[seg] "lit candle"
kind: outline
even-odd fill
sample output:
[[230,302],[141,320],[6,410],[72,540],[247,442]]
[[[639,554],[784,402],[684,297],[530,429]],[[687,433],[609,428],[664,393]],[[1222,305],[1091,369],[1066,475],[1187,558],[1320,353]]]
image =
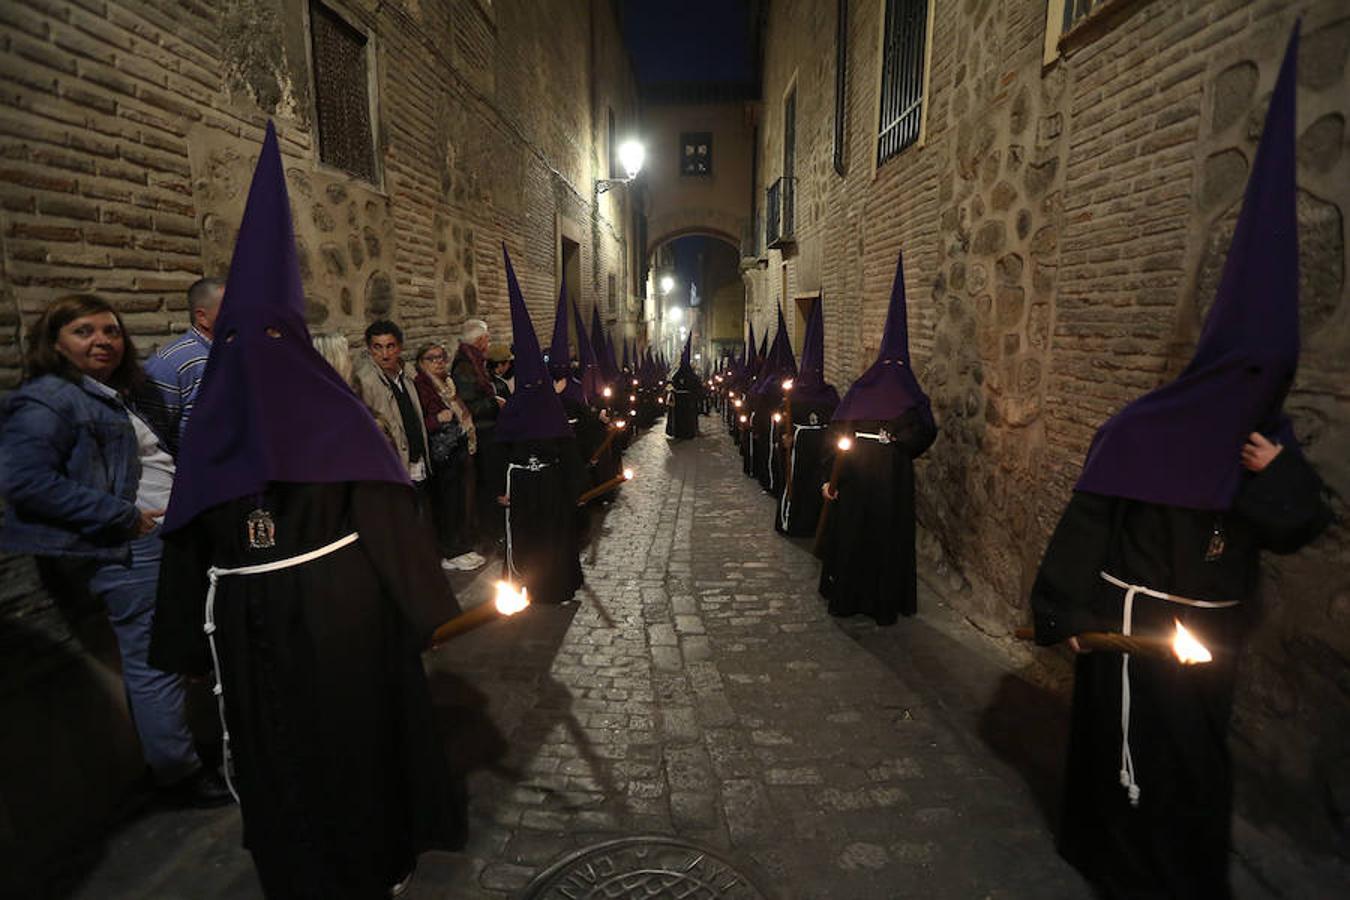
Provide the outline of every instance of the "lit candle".
[[518,590],[508,581],[497,582],[495,598],[493,602],[481,604],[442,624],[433,634],[431,641],[432,647],[441,644],[454,637],[501,617],[511,617],[530,606],[527,591],[523,586]]

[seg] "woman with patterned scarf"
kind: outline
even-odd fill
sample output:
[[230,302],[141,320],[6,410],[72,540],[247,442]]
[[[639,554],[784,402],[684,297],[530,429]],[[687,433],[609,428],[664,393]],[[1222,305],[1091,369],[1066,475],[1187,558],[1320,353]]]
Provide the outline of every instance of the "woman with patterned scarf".
[[454,381],[448,377],[449,355],[443,344],[431,343],[422,346],[417,353],[415,385],[424,414],[431,459],[431,489],[433,516],[445,568],[468,571],[481,567],[486,560],[472,549],[472,529],[473,475],[471,458],[477,451],[476,429],[470,412],[459,399]]

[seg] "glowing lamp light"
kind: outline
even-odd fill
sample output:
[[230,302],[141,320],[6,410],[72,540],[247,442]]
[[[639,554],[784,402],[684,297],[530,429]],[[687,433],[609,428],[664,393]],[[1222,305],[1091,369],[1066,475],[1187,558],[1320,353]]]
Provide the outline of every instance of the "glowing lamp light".
[[1211,662],[1213,657],[1209,650],[1199,641],[1178,621],[1174,619],[1176,630],[1172,645],[1173,652],[1180,663],[1184,665],[1191,665]]
[[781,386],[783,390],[788,391],[792,390],[795,383],[793,379],[789,378],[783,381]]
[[629,398],[630,403],[632,403],[636,402],[636,396],[630,393]]
[[748,418],[746,415],[742,415],[739,417],[739,421],[743,424],[748,422]]
[[602,396],[607,399],[611,397],[613,392],[611,388],[607,386],[602,391]]
[[837,445],[838,449],[842,451],[846,451],[850,450],[853,444],[852,439],[846,436],[838,438]]
[[638,386],[639,382],[639,380],[635,378],[631,380],[631,382],[634,387]]
[[496,585],[496,593],[494,603],[497,612],[504,616],[510,616],[522,611],[530,605],[526,588],[522,586],[518,591],[510,581],[498,581]]
[[616,429],[621,430],[625,428],[627,423],[626,420],[620,419],[615,421],[615,425]]
[[618,149],[618,156],[620,164],[629,180],[634,179],[640,172],[645,160],[645,147],[640,141],[630,139],[622,143]]
[[780,413],[774,412],[772,416],[773,423],[781,423],[782,417]]
[[739,399],[733,400],[733,405],[738,409],[742,407],[743,401]]
[[629,468],[625,468],[623,471],[623,476],[624,480],[630,480],[634,477],[635,473],[633,469]]
[[636,411],[637,410],[634,409],[630,410],[630,416],[635,417],[636,415]]

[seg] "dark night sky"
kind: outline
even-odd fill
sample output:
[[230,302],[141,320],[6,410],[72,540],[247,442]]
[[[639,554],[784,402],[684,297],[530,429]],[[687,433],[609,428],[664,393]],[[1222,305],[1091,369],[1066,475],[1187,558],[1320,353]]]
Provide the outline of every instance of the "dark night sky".
[[639,84],[716,82],[749,83],[755,81],[749,47],[747,11],[743,0],[624,0],[623,7],[625,38]]

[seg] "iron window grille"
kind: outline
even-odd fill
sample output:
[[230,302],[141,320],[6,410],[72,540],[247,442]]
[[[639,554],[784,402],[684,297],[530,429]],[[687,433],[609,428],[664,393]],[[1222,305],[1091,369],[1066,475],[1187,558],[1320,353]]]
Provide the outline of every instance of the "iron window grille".
[[882,78],[877,156],[878,166],[915,143],[919,137],[922,119],[928,0],[886,0]]
[[310,17],[319,154],[320,161],[373,183],[377,180],[372,130],[367,59],[367,36],[349,24],[335,12],[317,0],[310,4]]

